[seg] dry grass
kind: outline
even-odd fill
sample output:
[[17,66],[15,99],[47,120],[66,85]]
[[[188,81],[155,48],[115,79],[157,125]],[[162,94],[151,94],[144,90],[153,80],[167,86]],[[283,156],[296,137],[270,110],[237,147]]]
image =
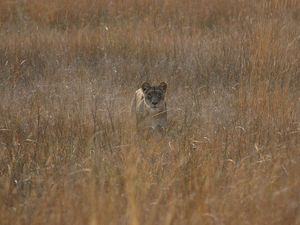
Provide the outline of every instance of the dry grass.
[[[300,2],[296,0],[238,0],[169,0],[161,1],[139,0],[57,0],[51,1],[29,0],[1,0],[0,6],[0,225],[115,224],[142,225],[201,224],[270,224],[275,225],[300,224],[300,49]],[[129,103],[135,90],[144,80],[168,82],[168,99],[170,126],[167,137],[160,141],[150,140],[136,141],[135,131],[129,122]]]

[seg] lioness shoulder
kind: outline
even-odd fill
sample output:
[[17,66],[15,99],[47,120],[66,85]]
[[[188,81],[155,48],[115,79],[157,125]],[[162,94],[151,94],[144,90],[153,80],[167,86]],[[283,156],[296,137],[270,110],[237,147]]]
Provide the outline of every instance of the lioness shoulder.
[[136,124],[138,128],[148,128],[157,129],[166,128],[167,124],[167,105],[165,100],[165,96],[167,88],[167,84],[164,82],[162,82],[158,85],[151,86],[148,82],[144,82],[141,87],[141,88],[136,91],[134,96],[132,100],[131,109],[132,116],[134,117]]

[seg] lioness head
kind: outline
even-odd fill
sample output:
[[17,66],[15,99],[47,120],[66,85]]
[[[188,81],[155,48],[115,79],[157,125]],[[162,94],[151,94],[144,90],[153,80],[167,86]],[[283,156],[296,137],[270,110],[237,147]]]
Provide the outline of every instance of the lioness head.
[[167,88],[167,84],[165,82],[161,82],[158,86],[151,86],[148,82],[144,82],[142,85],[142,89],[145,97],[145,101],[147,105],[148,105],[153,109],[160,109],[164,104],[164,99]]

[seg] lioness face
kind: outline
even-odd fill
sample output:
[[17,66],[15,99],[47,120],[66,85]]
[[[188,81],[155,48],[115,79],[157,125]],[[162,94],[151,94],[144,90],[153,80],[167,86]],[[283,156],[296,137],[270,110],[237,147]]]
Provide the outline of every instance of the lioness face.
[[166,94],[167,85],[165,82],[161,82],[158,86],[151,86],[149,83],[145,82],[144,84],[143,82],[142,88],[145,98],[145,100],[146,104],[150,106],[153,110],[159,109],[165,104],[164,102],[165,92]]

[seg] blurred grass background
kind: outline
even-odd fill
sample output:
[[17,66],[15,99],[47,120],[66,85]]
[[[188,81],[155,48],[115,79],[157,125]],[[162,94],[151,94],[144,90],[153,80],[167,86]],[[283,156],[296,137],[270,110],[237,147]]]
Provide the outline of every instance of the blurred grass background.
[[[300,88],[300,2],[296,0],[188,0],[184,1],[176,0],[55,0],[51,1],[29,0],[1,0],[0,5],[0,216],[0,225],[23,224],[37,225],[44,224],[128,224],[132,225],[163,224],[300,224]],[[168,82],[169,136],[163,140],[136,140],[134,127],[130,124],[129,105],[134,92],[145,81],[157,82],[164,81]]]

